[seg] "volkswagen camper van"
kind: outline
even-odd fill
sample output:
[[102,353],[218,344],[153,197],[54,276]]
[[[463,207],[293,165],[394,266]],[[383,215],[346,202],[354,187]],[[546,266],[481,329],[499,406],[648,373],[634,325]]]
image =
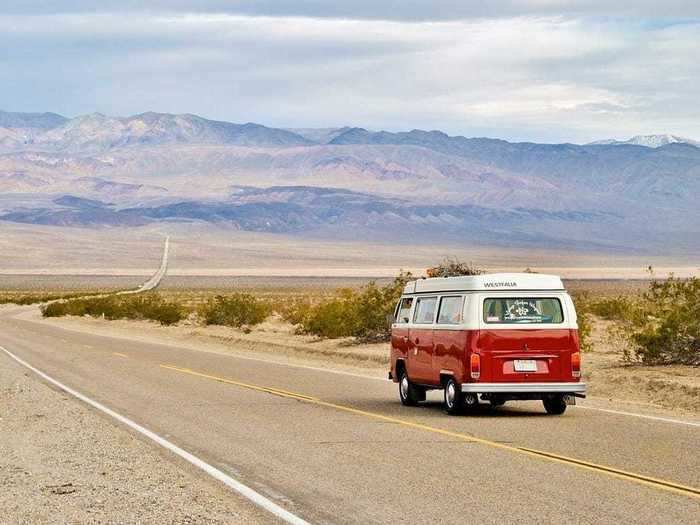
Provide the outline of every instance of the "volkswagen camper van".
[[446,412],[456,415],[485,401],[496,407],[512,400],[541,400],[548,414],[563,414],[568,404],[575,404],[575,397],[585,397],[586,387],[581,381],[581,363],[577,319],[574,305],[558,276],[528,273],[503,273],[472,276],[421,279],[407,283],[396,307],[392,325],[390,367],[389,377],[397,383],[401,402],[405,405],[415,405],[424,400],[428,389],[443,389]]

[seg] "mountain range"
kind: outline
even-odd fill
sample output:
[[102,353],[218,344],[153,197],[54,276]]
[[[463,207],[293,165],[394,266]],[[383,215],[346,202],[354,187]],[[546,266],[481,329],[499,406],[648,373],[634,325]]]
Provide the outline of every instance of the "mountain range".
[[154,223],[208,222],[233,228],[304,236],[402,241],[406,239],[537,247],[563,247],[602,251],[700,253],[700,210],[695,199],[700,192],[700,149],[698,142],[669,135],[635,137],[627,141],[606,140],[585,145],[520,143],[488,138],[468,138],[432,131],[386,132],[353,127],[279,129],[252,123],[240,124],[209,120],[192,114],[145,113],[128,117],[112,117],[97,113],[69,119],[53,113],[0,113],[0,221],[86,227],[131,226]]

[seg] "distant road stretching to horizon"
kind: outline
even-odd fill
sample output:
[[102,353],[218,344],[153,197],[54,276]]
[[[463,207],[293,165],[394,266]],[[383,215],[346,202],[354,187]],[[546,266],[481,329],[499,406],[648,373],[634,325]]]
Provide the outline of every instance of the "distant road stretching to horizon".
[[135,290],[129,290],[118,292],[117,295],[122,295],[139,293],[156,289],[160,284],[165,276],[168,268],[169,250],[170,237],[168,235],[165,239],[162,257],[160,266],[156,273],[147,281]]

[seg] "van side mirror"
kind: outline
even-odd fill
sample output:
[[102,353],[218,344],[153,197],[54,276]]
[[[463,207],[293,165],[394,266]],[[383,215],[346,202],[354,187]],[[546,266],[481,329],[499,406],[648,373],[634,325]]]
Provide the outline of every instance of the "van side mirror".
[[393,324],[394,320],[394,315],[392,314],[387,314],[386,317],[386,321],[387,325],[389,325]]

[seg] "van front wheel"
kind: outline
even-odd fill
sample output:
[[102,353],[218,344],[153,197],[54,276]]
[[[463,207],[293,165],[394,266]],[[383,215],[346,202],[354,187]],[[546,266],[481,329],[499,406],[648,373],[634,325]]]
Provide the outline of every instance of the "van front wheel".
[[405,370],[402,370],[399,376],[399,382],[398,384],[401,403],[405,406],[416,406],[420,400],[424,399],[418,387],[411,382]]
[[545,397],[543,400],[543,404],[545,409],[548,414],[553,415],[559,415],[563,414],[566,410],[567,406],[565,399],[563,395],[554,395],[556,396]]

